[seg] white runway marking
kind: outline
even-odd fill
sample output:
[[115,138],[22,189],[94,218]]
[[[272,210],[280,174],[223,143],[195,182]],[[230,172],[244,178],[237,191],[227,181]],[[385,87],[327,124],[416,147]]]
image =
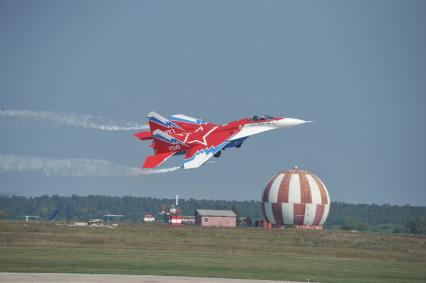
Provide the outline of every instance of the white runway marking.
[[[164,283],[181,283],[185,282],[210,283],[278,283],[276,282],[290,283],[290,281],[253,280],[241,279],[210,278],[196,277],[186,277],[164,276],[138,275],[101,274],[81,274],[59,273],[0,273],[0,282],[17,283],[53,283],[51,282],[60,283],[110,283],[114,282],[121,283],[142,283],[146,282]],[[293,280],[291,283],[295,283]]]

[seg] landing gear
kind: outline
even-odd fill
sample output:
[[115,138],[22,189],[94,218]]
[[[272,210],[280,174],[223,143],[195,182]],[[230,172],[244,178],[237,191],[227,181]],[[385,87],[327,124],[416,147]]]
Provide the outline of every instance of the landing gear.
[[215,153],[214,156],[215,157],[217,158],[221,156],[221,151],[219,151]]

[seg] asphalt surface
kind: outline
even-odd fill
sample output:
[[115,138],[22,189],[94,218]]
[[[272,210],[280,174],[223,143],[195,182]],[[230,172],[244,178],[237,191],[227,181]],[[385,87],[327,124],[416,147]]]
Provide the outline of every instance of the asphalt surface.
[[180,283],[184,282],[213,283],[269,283],[286,282],[290,283],[290,281],[251,280],[241,279],[210,278],[194,277],[157,276],[145,275],[128,275],[106,274],[80,274],[58,273],[0,273],[0,283],[11,283],[53,283],[51,282],[60,283],[109,283],[113,282],[122,283],[139,283],[143,282],[148,283]]

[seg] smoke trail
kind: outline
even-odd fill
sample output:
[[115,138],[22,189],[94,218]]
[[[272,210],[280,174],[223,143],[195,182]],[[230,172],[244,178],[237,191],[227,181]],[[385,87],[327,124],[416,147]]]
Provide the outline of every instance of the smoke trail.
[[89,129],[112,131],[126,131],[147,129],[148,125],[133,121],[120,121],[118,120],[100,116],[95,116],[86,114],[64,113],[60,113],[48,111],[44,111],[14,110],[0,110],[0,117],[6,117],[41,120],[69,126],[81,127]]
[[142,174],[147,175],[152,174],[167,173],[175,171],[182,168],[183,167],[170,167],[170,168],[152,169],[142,169]]
[[23,155],[12,155],[0,154],[0,172],[39,172],[47,176],[55,175],[56,176],[92,177],[134,176],[173,172],[180,168],[180,167],[157,169],[141,170],[140,168],[117,165],[109,161],[94,159],[58,159],[44,158],[35,156]]

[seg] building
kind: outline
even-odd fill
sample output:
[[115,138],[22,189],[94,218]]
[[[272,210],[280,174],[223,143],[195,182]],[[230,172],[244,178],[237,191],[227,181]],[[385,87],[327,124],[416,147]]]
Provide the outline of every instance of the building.
[[249,227],[253,226],[253,222],[251,218],[250,217],[240,216],[239,221],[239,226],[242,226]]
[[169,223],[174,226],[180,226],[182,223],[182,216],[179,214],[171,214],[169,219]]
[[195,223],[195,216],[182,216],[182,224],[190,225],[194,225]]
[[148,223],[149,222],[155,222],[156,219],[155,218],[152,214],[146,214],[144,217],[144,222]]
[[236,215],[233,211],[229,210],[215,210],[197,209],[195,213],[195,224],[197,225],[209,227],[213,226],[220,227],[236,227]]
[[[315,175],[311,172],[294,167],[293,169],[277,173],[268,183],[263,192],[261,206],[263,216],[266,222],[272,224],[272,227],[279,227],[290,226],[305,229],[322,229],[324,223],[328,215],[330,206],[330,198],[325,184]],[[269,225],[262,225],[269,228]]]
[[165,221],[169,223],[174,226],[178,226],[182,225],[182,213],[178,205],[178,195],[176,195],[176,198],[175,205],[172,205],[167,211],[163,209],[161,213],[164,217]]

